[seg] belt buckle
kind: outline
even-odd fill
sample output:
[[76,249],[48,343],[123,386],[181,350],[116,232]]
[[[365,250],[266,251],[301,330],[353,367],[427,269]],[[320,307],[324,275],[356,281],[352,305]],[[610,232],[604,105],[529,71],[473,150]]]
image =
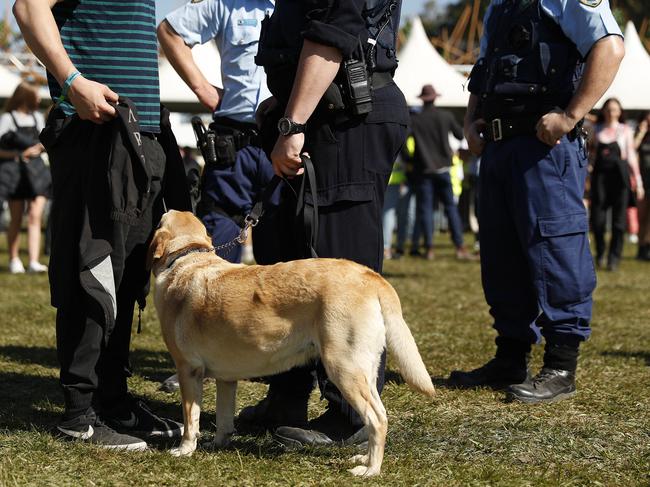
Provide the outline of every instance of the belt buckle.
[[503,139],[503,137],[501,119],[493,119],[491,122],[491,126],[492,138],[494,142],[499,141]]

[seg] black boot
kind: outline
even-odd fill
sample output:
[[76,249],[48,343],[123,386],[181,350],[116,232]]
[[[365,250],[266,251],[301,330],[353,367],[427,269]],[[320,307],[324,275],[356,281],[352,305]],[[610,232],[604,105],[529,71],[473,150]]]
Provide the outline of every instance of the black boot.
[[575,374],[579,349],[577,342],[569,344],[561,344],[547,343],[545,348],[544,365],[540,373],[531,380],[521,384],[511,386],[507,389],[506,400],[517,401],[528,403],[547,403],[556,402],[576,395]]
[[276,429],[274,433],[274,437],[287,447],[296,448],[310,446],[339,446],[362,445],[368,441],[368,435],[367,428],[362,425],[352,425],[345,416],[333,409],[328,409],[325,413],[310,422],[307,428],[302,428],[283,426]]
[[543,367],[539,374],[525,383],[509,386],[506,393],[506,400],[511,401],[518,401],[526,403],[551,403],[572,397],[576,394],[575,377],[575,373],[570,371],[558,369],[554,369]]
[[266,397],[255,405],[243,408],[235,420],[236,429],[241,432],[245,431],[256,432],[267,430],[273,430],[279,426],[286,425],[297,427],[307,427],[308,423],[307,414],[307,409],[308,397],[304,399],[285,395],[274,391],[271,386]]
[[637,260],[646,261],[650,261],[650,244],[641,244],[643,245],[639,245],[637,254],[636,258]]
[[452,371],[447,381],[448,386],[459,388],[467,388],[488,387],[496,389],[502,389],[512,384],[518,384],[527,380],[530,376],[528,368],[528,360],[531,344],[499,336],[496,340],[497,348],[496,356],[481,367],[470,371]]

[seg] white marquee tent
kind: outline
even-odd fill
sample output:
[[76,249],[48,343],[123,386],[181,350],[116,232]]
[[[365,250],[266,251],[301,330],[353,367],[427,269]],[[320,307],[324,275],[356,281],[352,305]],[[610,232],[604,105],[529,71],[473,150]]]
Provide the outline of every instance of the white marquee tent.
[[614,81],[601,100],[597,103],[596,108],[601,108],[604,101],[611,97],[617,97],[625,110],[650,110],[650,56],[644,47],[632,22],[628,21],[625,31],[625,47],[626,53]]
[[399,63],[394,80],[406,96],[407,103],[411,106],[421,105],[421,101],[418,97],[424,84],[432,84],[440,95],[436,100],[436,105],[444,107],[465,107],[470,94],[463,88],[467,81],[465,77],[460,74],[440,56],[429,40],[419,17],[415,17],[412,22],[410,35],[398,55]]
[[7,98],[11,96],[17,86],[21,81],[21,77],[13,73],[6,68],[0,65],[0,98]]

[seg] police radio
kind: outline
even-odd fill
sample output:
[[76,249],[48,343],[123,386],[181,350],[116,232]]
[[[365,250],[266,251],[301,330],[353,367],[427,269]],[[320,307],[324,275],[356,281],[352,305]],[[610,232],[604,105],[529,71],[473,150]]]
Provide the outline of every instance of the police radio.
[[350,110],[353,115],[361,115],[366,114],[372,111],[372,98],[371,87],[365,60],[350,59],[343,62],[343,90],[346,95]]

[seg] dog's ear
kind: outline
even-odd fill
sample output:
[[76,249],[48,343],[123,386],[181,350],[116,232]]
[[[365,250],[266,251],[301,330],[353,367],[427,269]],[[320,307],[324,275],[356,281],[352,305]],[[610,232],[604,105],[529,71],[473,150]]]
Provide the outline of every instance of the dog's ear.
[[146,262],[147,269],[151,270],[154,264],[161,258],[162,258],[165,252],[165,248],[172,235],[167,229],[161,228],[156,231],[149,247]]

